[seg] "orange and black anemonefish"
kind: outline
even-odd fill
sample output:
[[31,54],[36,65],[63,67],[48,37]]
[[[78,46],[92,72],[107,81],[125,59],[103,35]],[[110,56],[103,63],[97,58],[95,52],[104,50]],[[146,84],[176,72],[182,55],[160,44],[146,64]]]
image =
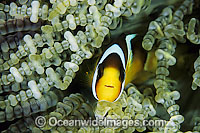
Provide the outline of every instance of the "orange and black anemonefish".
[[[103,54],[100,59],[97,65],[93,76],[92,85],[92,92],[94,97],[99,101],[106,100],[104,101],[114,102],[118,100],[123,91],[125,86],[132,81],[136,79],[141,74],[144,69],[145,65],[145,63],[148,64],[147,68],[149,68],[153,67],[150,64],[154,61],[155,62],[154,58],[147,62],[151,62],[151,63],[147,63],[146,59],[149,58],[140,51],[137,47],[132,50],[131,41],[134,37],[135,38],[136,34],[130,34],[125,37],[126,45],[118,44],[114,44],[109,47]],[[147,76],[143,73],[144,75],[140,76],[141,77],[145,79],[149,76]],[[149,55],[152,57],[152,54]]]

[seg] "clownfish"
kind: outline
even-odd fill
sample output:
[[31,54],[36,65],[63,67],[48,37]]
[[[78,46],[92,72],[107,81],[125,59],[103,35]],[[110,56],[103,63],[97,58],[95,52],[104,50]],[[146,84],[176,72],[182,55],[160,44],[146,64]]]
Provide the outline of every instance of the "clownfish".
[[[150,68],[156,65],[155,64],[152,66],[152,62],[155,62],[154,58],[152,60],[152,54],[145,55],[140,49],[136,47],[132,49],[131,40],[135,38],[137,34],[131,34],[126,36],[125,41],[126,45],[114,44],[109,47],[103,54],[97,64],[95,71],[93,75],[92,84],[92,92],[94,97],[99,101],[106,100],[104,101],[114,102],[118,100],[123,91],[125,86],[132,81],[136,79],[140,74],[140,78],[146,79],[148,77],[144,72],[144,67],[146,67]],[[148,57],[149,61],[146,61]]]

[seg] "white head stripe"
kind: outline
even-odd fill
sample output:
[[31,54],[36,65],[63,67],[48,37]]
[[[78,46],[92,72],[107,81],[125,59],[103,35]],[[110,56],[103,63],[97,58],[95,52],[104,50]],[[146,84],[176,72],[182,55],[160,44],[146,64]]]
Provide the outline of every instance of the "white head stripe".
[[[103,63],[103,62],[106,58],[107,57],[111,54],[114,53],[118,54],[122,62],[122,63],[124,70],[126,70],[125,59],[125,57],[123,51],[120,47],[119,45],[115,44],[114,44],[105,51],[97,65],[93,78],[92,85],[92,90],[94,97],[98,100],[96,93],[96,89],[95,89],[98,71],[98,68],[99,64]],[[120,96],[124,88],[125,80],[122,82],[122,86],[121,91],[119,96]],[[115,100],[116,101],[119,97]]]
[[113,53],[114,53],[118,54],[122,62],[122,64],[125,71],[126,66],[125,65],[125,57],[123,51],[119,46],[120,45],[114,44],[106,50],[100,60],[98,64],[98,65],[102,63],[108,56],[109,55]]

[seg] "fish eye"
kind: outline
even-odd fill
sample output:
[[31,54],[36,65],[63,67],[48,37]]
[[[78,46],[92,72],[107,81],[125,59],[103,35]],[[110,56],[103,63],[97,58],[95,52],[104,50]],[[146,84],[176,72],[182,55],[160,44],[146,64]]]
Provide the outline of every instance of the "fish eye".
[[103,75],[104,68],[103,64],[99,64],[98,68],[98,72],[97,79],[100,79]]
[[122,83],[125,79],[125,70],[122,68],[120,68],[120,74],[119,79]]

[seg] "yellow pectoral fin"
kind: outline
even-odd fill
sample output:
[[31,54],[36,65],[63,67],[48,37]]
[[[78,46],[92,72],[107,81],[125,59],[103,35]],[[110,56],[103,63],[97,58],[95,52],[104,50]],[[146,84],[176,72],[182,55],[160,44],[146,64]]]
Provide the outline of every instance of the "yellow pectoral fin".
[[149,52],[148,52],[146,61],[144,65],[144,70],[150,72],[155,72],[157,65],[157,59],[155,55],[155,51],[154,50]]
[[125,80],[125,86],[132,81],[133,77],[132,72],[131,74],[131,69],[129,69],[133,66],[131,64],[133,63],[130,64],[127,64],[126,71],[125,70],[126,75]]
[[142,83],[146,81],[152,77],[155,76],[155,72],[157,67],[157,59],[155,55],[155,50],[151,50],[153,51],[148,52],[146,60],[144,64],[144,70],[138,73],[137,77],[138,78],[133,81],[133,82],[137,84],[138,84]]
[[125,74],[126,72],[125,82],[125,86],[133,80],[135,76],[133,61],[133,54],[131,50],[128,56],[127,64],[126,65],[126,69]]
[[132,81],[137,78],[139,73],[143,70],[143,62],[139,59],[141,58],[134,58],[133,62],[128,65],[126,71],[125,86]]

